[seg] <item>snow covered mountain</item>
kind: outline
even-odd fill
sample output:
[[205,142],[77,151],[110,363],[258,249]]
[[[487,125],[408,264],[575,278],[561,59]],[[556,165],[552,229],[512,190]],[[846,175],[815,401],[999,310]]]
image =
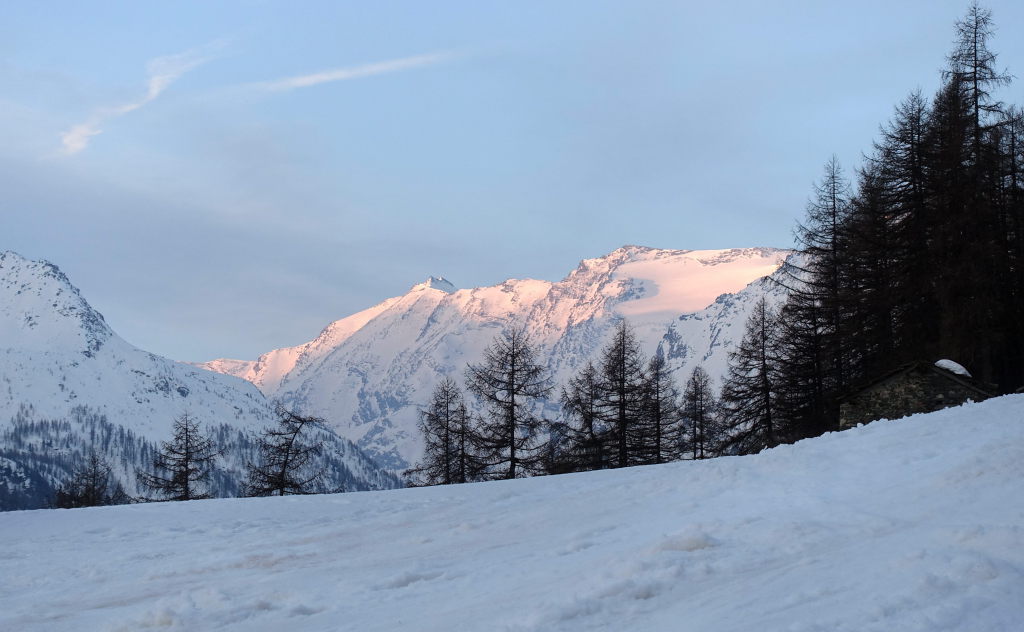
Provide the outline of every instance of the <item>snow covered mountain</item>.
[[[172,421],[184,412],[243,444],[274,419],[266,399],[254,386],[242,380],[164,358],[136,348],[120,338],[55,265],[44,261],[30,261],[11,251],[0,253],[0,471],[11,495],[18,495],[12,487],[37,485],[42,481],[57,481],[89,445],[97,427],[111,426],[110,436],[117,436],[117,428],[130,432],[132,437],[108,448],[107,455],[124,475],[138,466],[123,452],[129,444],[141,450],[169,437]],[[335,437],[335,456],[344,450],[351,471],[365,472],[369,477],[364,488],[377,476],[375,468],[352,446]],[[45,421],[55,422],[63,452],[46,453],[46,442],[56,438],[31,425]],[[227,459],[225,467],[243,467],[243,454]]]
[[[457,290],[447,279],[431,277],[406,293],[328,325],[317,338],[300,346],[273,350],[252,361],[221,359],[196,365],[250,381],[269,396],[328,419],[339,434],[353,441],[385,467],[400,469],[417,460],[422,449],[416,426],[418,410],[442,376],[461,378],[467,362],[477,362],[492,339],[508,326],[525,326],[560,385],[601,348],[618,319],[629,319],[648,354],[664,353],[680,384],[699,363],[714,377],[724,374],[727,354],[743,333],[743,325],[754,302],[763,295],[778,303],[783,294],[776,285],[758,280],[773,273],[792,251],[769,248],[692,251],[625,246],[603,257],[586,260],[559,282],[514,278],[490,287]],[[561,413],[552,401],[544,413],[555,418]]]
[[170,421],[184,412],[204,420],[213,420],[242,428],[263,426],[270,419],[265,398],[251,385],[229,376],[219,375],[149,353],[130,345],[113,332],[100,313],[93,309],[56,265],[43,261],[29,261],[12,252],[0,253],[0,414],[7,419],[23,405],[31,405],[38,417],[64,416],[73,405],[89,405],[112,420],[128,421],[136,434],[150,438],[165,438]]
[[330,496],[220,500],[0,514],[0,630],[55,632],[86,630],[375,631],[503,630],[510,632],[645,631],[712,630],[718,632],[1008,632],[1020,630],[1024,612],[1024,506],[1019,499],[1024,472],[1024,395],[1013,395],[892,422],[882,421],[745,456],[506,481]]

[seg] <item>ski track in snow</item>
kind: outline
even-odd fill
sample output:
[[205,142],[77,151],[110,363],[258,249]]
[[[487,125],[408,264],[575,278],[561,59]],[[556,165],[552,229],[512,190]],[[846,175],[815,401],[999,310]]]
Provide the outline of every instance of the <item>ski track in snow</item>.
[[325,496],[200,501],[75,510],[0,513],[0,630],[501,630],[511,632],[576,630],[855,631],[1017,631],[1024,623],[1024,512],[1020,486],[1024,472],[1024,396],[1009,397],[836,433],[758,455],[504,482]]

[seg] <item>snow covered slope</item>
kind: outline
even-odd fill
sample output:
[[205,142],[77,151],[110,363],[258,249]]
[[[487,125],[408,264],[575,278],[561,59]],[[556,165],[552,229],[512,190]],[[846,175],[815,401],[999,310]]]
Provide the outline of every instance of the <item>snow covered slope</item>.
[[882,422],[770,450],[759,455],[511,481],[330,496],[221,500],[58,511],[14,512],[0,516],[0,630],[290,630],[294,631],[491,630],[552,632],[583,630],[671,630],[847,632],[1013,632],[1024,619],[1024,508],[1019,491],[1024,471],[1024,396],[1009,396],[892,422]]
[[[328,325],[316,339],[301,346],[270,351],[253,362],[220,359],[197,365],[249,380],[266,394],[329,419],[338,433],[352,440],[384,466],[401,469],[420,457],[421,441],[416,429],[417,411],[443,376],[461,378],[467,362],[478,362],[487,344],[506,327],[525,325],[552,371],[557,385],[563,383],[602,347],[611,328],[623,316],[633,324],[649,355],[661,349],[681,384],[696,365],[702,363],[712,376],[723,375],[728,351],[739,338],[752,303],[767,293],[774,303],[782,299],[779,287],[756,280],[775,271],[790,251],[768,248],[692,251],[625,246],[603,257],[585,260],[560,282],[511,279],[493,287],[457,290],[447,279],[431,277],[405,294]],[[545,413],[552,418],[561,413],[553,403]]]
[[22,404],[31,405],[40,417],[54,417],[66,414],[73,405],[88,405],[120,423],[129,421],[134,432],[143,436],[165,438],[171,421],[185,412],[205,421],[216,421],[240,427],[260,427],[269,420],[265,399],[257,389],[240,380],[177,362],[137,349],[113,333],[101,314],[93,309],[56,265],[43,261],[29,261],[12,252],[0,253],[0,420],[12,417]]
[[[23,446],[11,451],[15,437],[42,436],[29,426],[34,422],[62,420],[83,433],[86,425],[75,421],[87,417],[130,430],[133,436],[120,447],[145,445],[169,438],[172,421],[186,412],[204,425],[227,427],[222,432],[238,431],[251,434],[272,422],[272,413],[265,398],[253,385],[241,379],[212,372],[145,352],[121,339],[56,266],[44,261],[30,261],[10,251],[0,253],[0,455],[19,466],[0,464],[1,483],[12,485],[27,483],[42,462],[31,450],[46,451],[26,439]],[[62,432],[62,440],[75,451],[88,450],[90,441],[83,435],[77,444],[73,439],[74,431]],[[139,464],[125,461],[120,466],[126,473]],[[56,466],[55,475],[73,464],[73,460]],[[113,451],[107,456],[122,461],[123,455]],[[367,464],[351,462],[353,468],[364,470]],[[354,456],[359,450],[344,448]]]

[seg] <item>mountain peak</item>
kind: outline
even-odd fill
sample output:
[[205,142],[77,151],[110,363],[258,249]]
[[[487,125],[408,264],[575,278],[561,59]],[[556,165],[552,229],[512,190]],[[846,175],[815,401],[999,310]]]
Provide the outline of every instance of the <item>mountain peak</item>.
[[52,278],[58,283],[66,286],[70,289],[77,291],[57,265],[45,260],[32,260],[12,250],[0,251],[0,278],[9,280],[17,276],[31,276]]
[[631,255],[648,253],[657,250],[656,248],[634,244],[626,244],[611,252],[608,256],[612,256],[618,254],[626,254]]
[[430,276],[423,282],[415,285],[410,288],[410,292],[430,289],[439,290],[448,294],[455,292],[458,288],[444,277],[438,276]]
[[0,252],[0,340],[11,348],[33,349],[48,351],[59,348],[76,349],[89,358],[113,335],[101,314],[92,308],[81,296],[79,291],[56,265],[44,260],[30,260],[12,251]]

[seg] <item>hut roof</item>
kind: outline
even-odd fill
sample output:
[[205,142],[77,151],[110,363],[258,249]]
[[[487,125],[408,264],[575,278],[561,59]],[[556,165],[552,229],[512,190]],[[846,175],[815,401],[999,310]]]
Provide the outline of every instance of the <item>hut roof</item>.
[[984,388],[971,378],[957,374],[948,369],[929,362],[918,361],[902,365],[888,372],[878,376],[860,385],[848,395],[843,397],[838,401],[843,402],[853,398],[864,392],[890,382],[901,376],[917,371],[932,373],[962,386],[976,393],[983,398],[991,398],[995,394]]

